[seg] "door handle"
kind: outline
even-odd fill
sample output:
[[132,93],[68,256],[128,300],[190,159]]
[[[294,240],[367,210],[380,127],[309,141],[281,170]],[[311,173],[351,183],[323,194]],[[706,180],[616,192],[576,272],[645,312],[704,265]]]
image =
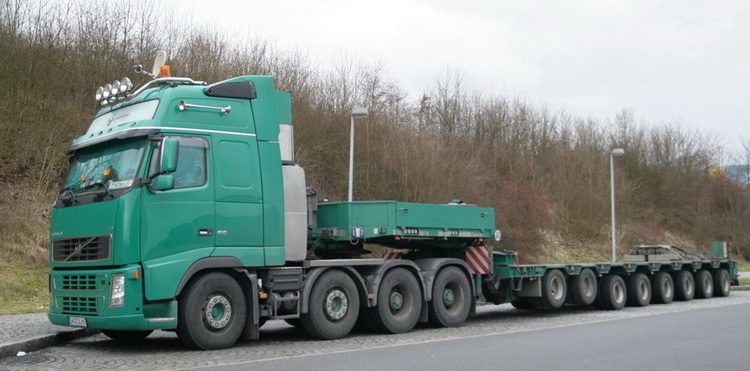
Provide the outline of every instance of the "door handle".
[[199,236],[212,236],[213,234],[213,230],[211,229],[199,229]]

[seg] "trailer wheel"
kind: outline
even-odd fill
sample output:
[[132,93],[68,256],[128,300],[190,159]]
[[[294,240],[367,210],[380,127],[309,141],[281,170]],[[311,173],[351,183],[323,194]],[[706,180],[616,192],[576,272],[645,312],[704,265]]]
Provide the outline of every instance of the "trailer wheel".
[[402,333],[410,331],[418,321],[422,305],[422,298],[420,286],[415,276],[405,269],[401,268],[395,268],[387,273],[380,285],[378,292],[378,303],[377,307],[372,309],[372,323],[377,331],[387,333]]
[[694,279],[695,283],[695,297],[703,299],[712,297],[714,292],[714,284],[712,276],[709,271],[705,270],[700,270],[695,273]]
[[246,319],[246,303],[244,293],[236,280],[226,274],[214,272],[199,277],[191,282],[180,297],[178,303],[178,322],[177,333],[181,342],[189,347],[206,350],[227,348],[233,345],[238,339],[243,331]]
[[731,287],[731,283],[728,272],[724,269],[719,269],[713,273],[714,291],[714,296],[719,297],[724,297],[729,296]]
[[471,288],[468,279],[464,273],[457,267],[450,266],[440,270],[433,284],[432,295],[432,301],[428,304],[429,322],[432,326],[439,327],[457,327],[462,325],[466,320],[469,314],[471,307]]
[[309,311],[301,316],[300,321],[306,332],[313,337],[320,339],[337,339],[345,337],[352,329],[357,321],[360,306],[359,295],[355,283],[346,273],[335,270],[329,270],[321,275],[314,284],[309,299]]
[[668,273],[664,272],[657,272],[654,276],[652,280],[652,302],[660,304],[668,304],[672,302],[674,298],[674,282],[672,278]]
[[695,283],[692,274],[688,271],[679,271],[674,274],[675,300],[682,301],[688,301],[692,300],[695,294]]
[[618,310],[624,308],[627,300],[627,289],[624,280],[618,275],[607,275],[602,280],[598,300],[599,307],[608,310]]
[[595,302],[597,294],[597,279],[595,274],[590,268],[586,268],[581,271],[579,275],[572,276],[570,277],[569,286],[570,294],[573,304],[584,305],[589,305]]
[[135,330],[131,331],[125,330],[101,330],[105,335],[111,339],[118,341],[130,343],[131,342],[137,342],[142,340],[149,336],[154,330],[141,330],[143,331]]
[[559,308],[564,305],[567,294],[567,287],[565,277],[561,270],[553,269],[546,272],[542,279],[542,295],[540,299],[543,307],[550,308]]
[[631,276],[628,281],[627,294],[628,295],[627,302],[627,306],[646,307],[651,301],[652,293],[651,284],[647,276],[642,273],[636,273]]

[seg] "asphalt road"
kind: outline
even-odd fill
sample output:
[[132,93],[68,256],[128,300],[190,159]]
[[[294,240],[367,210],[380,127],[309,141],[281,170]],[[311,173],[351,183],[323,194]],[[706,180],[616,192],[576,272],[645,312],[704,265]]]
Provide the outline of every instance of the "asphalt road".
[[100,335],[74,341],[64,346],[53,347],[19,357],[0,358],[0,369],[143,369],[156,370],[167,369],[340,370],[498,370],[536,369],[575,370],[659,370],[748,369],[747,345],[750,341],[750,321],[746,318],[750,305],[750,291],[737,291],[728,297],[610,311],[575,308],[545,312],[517,310],[508,305],[481,307],[476,316],[461,328],[443,329],[419,328],[407,334],[387,335],[356,333],[344,339],[333,341],[312,341],[301,331],[276,320],[264,326],[260,341],[240,343],[228,350],[202,352],[183,349],[173,333],[158,332],[138,344],[120,344]]

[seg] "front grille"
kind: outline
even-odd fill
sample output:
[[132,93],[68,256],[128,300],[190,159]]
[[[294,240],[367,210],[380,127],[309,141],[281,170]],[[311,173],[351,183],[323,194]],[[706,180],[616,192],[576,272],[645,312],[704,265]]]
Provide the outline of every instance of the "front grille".
[[110,259],[111,245],[111,235],[104,235],[102,236],[95,236],[57,240],[53,241],[53,261],[61,263],[72,262],[93,262],[106,260]]
[[66,290],[97,290],[96,281],[98,275],[62,275],[61,285],[61,289]]
[[98,302],[103,299],[100,297],[80,297],[65,296],[61,297],[62,305],[62,310],[65,312],[69,312],[83,314],[93,314],[98,312]]

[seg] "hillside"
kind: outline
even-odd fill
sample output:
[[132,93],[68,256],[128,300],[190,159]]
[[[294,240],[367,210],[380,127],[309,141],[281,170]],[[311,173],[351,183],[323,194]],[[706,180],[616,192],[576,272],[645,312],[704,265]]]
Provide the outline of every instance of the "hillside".
[[[169,23],[169,11],[154,5],[138,5],[138,18],[133,3],[106,1],[104,6],[72,1],[42,1],[0,0],[0,160],[0,251],[5,267],[29,265],[29,273],[8,269],[0,270],[0,282],[6,290],[31,284],[34,297],[46,292],[46,276],[38,277],[45,269],[49,211],[66,171],[66,151],[73,138],[84,132],[99,107],[92,98],[96,86],[128,75],[137,85],[145,80],[131,72],[134,64],[150,65],[155,50],[167,50],[173,75],[213,82],[243,74],[274,75],[279,89],[293,91],[297,159],[307,172],[309,184],[328,200],[344,200],[347,188],[349,113],[355,104],[369,108],[370,116],[357,121],[355,199],[393,199],[412,202],[444,203],[454,199],[496,208],[498,225],[506,237],[496,248],[522,252],[526,261],[586,261],[606,259],[609,255],[609,155],[611,148],[623,148],[626,154],[616,159],[619,246],[650,242],[674,244],[690,250],[703,250],[711,240],[730,241],[734,254],[750,258],[750,197],[746,187],[709,174],[709,169],[722,163],[721,145],[709,134],[684,129],[677,123],[637,122],[628,109],[613,115],[612,120],[600,121],[551,110],[524,99],[486,94],[472,89],[458,71],[448,71],[414,99],[386,74],[383,64],[343,58],[327,68],[310,64],[302,53],[279,50],[264,40],[239,40],[220,33]],[[13,301],[15,296],[2,293],[0,300]]]

